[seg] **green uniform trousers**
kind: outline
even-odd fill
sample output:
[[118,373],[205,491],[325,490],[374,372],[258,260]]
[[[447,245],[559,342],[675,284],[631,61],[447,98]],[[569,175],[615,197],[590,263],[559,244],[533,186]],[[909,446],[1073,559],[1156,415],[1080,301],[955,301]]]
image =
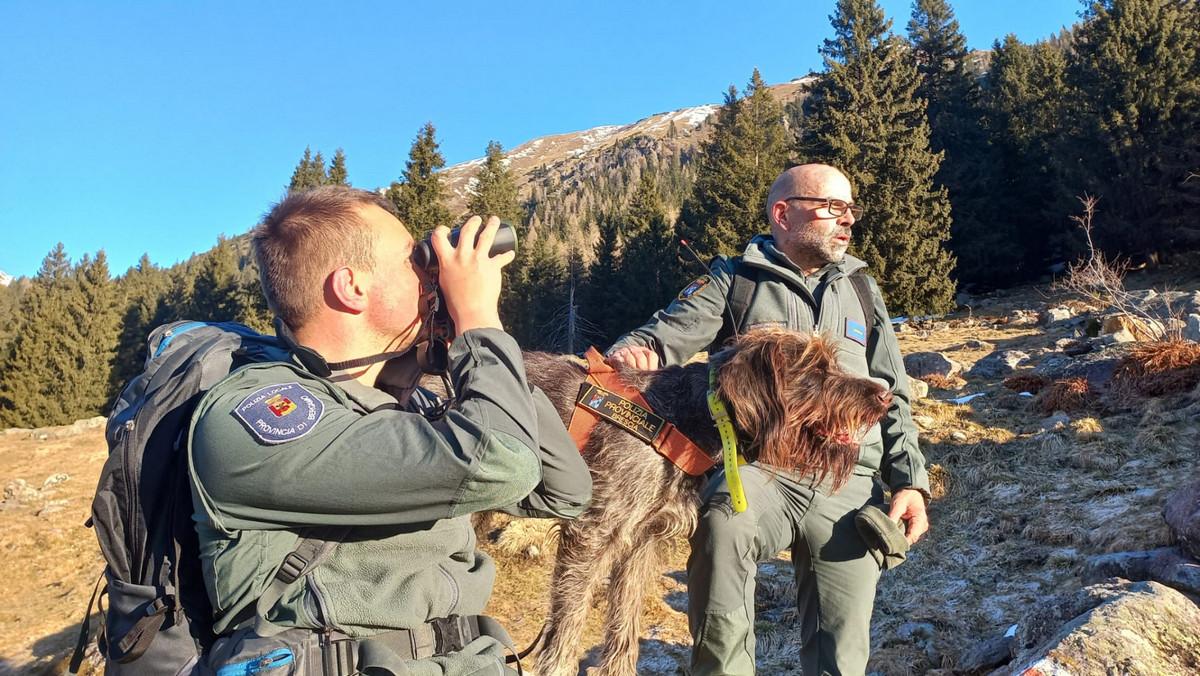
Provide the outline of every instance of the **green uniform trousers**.
[[733,513],[723,472],[714,476],[707,487],[699,525],[692,538],[688,569],[689,626],[693,639],[692,676],[753,674],[755,670],[754,601],[757,563],[774,557],[790,547],[798,585],[798,607],[802,630],[801,660],[805,676],[865,673],[870,646],[870,621],[880,568],[855,529],[854,515],[864,504],[883,504],[882,490],[871,476],[854,475],[836,495],[806,479],[799,481],[749,465],[740,468],[748,505],[746,512]]

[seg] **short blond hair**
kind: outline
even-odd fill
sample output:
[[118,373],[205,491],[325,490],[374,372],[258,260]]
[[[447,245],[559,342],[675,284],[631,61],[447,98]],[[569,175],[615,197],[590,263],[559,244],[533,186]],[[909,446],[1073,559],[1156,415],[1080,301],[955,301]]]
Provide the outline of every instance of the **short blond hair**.
[[270,310],[293,329],[300,328],[314,316],[323,303],[325,278],[334,268],[343,265],[369,271],[374,269],[376,236],[372,228],[360,217],[360,209],[375,205],[394,215],[394,209],[388,201],[375,193],[343,186],[322,186],[310,190],[291,193],[272,207],[251,233],[252,250],[258,266],[263,292]]

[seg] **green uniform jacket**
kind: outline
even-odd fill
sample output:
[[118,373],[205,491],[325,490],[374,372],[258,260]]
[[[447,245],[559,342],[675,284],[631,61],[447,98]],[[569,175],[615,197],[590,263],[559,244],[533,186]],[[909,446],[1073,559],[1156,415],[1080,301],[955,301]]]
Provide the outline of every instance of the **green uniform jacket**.
[[[758,281],[740,330],[763,325],[783,326],[793,330],[821,333],[837,342],[839,364],[848,372],[877,379],[893,393],[893,402],[885,418],[864,437],[856,473],[869,474],[880,471],[886,483],[894,490],[912,487],[928,495],[929,483],[911,414],[909,387],[899,348],[882,297],[874,280],[870,279],[875,315],[866,319],[848,275],[866,267],[864,262],[847,254],[841,263],[832,264],[807,279],[777,248],[771,236],[761,235],[751,240],[742,257],[742,264],[758,270]],[[721,256],[713,263],[712,274],[690,285],[664,310],[657,312],[647,324],[621,337],[610,350],[632,345],[648,346],[657,352],[663,365],[682,364],[698,352],[709,348],[722,328],[735,265],[733,260]],[[863,321],[874,324],[870,345],[863,345]]]
[[504,508],[525,515],[576,516],[590,500],[591,483],[587,469],[546,397],[527,385],[521,353],[513,338],[499,330],[482,329],[467,332],[452,343],[450,376],[460,398],[440,421],[400,409],[393,396],[351,381],[336,383],[315,376],[298,362],[253,364],[234,372],[207,393],[198,406],[190,429],[190,473],[205,581],[215,610],[217,633],[227,632],[238,611],[256,601],[306,526],[352,526],[331,556],[269,611],[267,620],[287,627],[335,627],[352,636],[367,636],[391,629],[413,627],[442,616],[481,614],[491,593],[496,569],[489,556],[477,550],[469,513]]

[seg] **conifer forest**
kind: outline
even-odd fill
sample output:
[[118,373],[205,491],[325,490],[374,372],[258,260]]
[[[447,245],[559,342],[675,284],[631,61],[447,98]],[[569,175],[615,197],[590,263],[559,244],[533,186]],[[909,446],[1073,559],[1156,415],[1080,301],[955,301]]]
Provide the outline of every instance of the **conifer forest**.
[[[723,92],[723,101],[694,134],[682,139],[673,124],[664,135],[624,138],[580,159],[514,172],[500,143],[488,143],[463,199],[456,201],[442,179],[445,167],[433,121],[418,130],[408,158],[397,158],[396,180],[388,186],[357,186],[384,194],[417,239],[439,224],[455,225],[474,213],[497,214],[518,227],[518,259],[507,269],[501,310],[506,327],[525,348],[578,352],[593,344],[602,348],[667,304],[703,267],[677,249],[680,237],[690,241],[704,261],[718,254],[735,255],[753,235],[768,230],[763,207],[771,180],[792,163],[824,162],[844,169],[866,214],[855,226],[851,253],[867,261],[894,315],[932,315],[953,310],[957,291],[1007,287],[1036,280],[1086,252],[1084,236],[1075,222],[1083,195],[1098,198],[1092,237],[1107,257],[1152,264],[1200,247],[1200,4],[1195,0],[1086,0],[1079,21],[1051,39],[1027,45],[1011,35],[984,51],[970,51],[947,0],[915,0],[906,26],[893,25],[875,0],[838,0],[832,19],[833,37],[815,45],[825,62],[793,95],[780,96],[755,72]],[[238,321],[269,333],[271,324],[245,234],[234,234],[183,262],[163,267],[146,256],[125,272],[111,270],[104,252],[67,252],[61,244],[47,253],[37,273],[0,287],[0,427],[40,427],[105,413],[125,382],[141,369],[147,335],[155,326],[175,320]],[[306,147],[291,177],[280,176],[280,193],[326,184],[350,184],[354,160],[337,148],[331,159]],[[230,232],[244,233],[252,223],[229,223]],[[263,195],[263,211],[280,195]]]

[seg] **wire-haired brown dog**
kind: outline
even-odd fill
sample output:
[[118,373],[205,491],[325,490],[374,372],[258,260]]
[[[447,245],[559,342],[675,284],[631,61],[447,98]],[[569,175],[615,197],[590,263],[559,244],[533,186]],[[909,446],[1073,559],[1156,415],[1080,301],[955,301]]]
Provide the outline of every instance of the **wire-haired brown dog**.
[[[577,652],[595,588],[608,577],[608,604],[603,651],[598,674],[635,674],[644,590],[655,572],[657,545],[673,536],[690,535],[697,525],[701,477],[688,476],[632,434],[614,425],[601,422],[581,450],[593,477],[593,499],[587,511],[576,520],[563,522],[551,590],[551,610],[534,669],[539,676],[576,676],[579,666]],[[830,482],[836,491],[848,478],[858,460],[860,437],[886,414],[891,394],[874,381],[850,375],[838,367],[832,342],[783,329],[769,328],[750,331],[710,360],[718,370],[718,392],[729,408],[738,431],[740,451],[761,464],[807,474]],[[721,443],[707,406],[708,364],[696,363],[649,372],[617,367],[622,381],[642,392],[649,405],[718,462],[721,457]],[[585,371],[573,357],[527,352],[525,358],[529,381],[545,391],[566,423],[570,416]]]

